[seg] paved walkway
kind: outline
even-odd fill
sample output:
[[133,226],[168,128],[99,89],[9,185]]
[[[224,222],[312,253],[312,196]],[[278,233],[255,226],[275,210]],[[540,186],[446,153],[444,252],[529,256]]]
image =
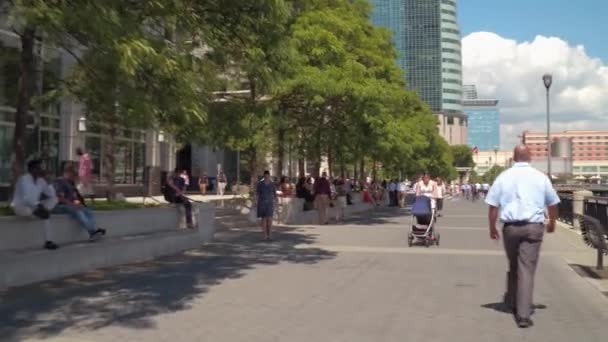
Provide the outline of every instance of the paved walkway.
[[501,245],[488,239],[485,210],[481,203],[454,201],[447,203],[445,215],[440,221],[441,247],[407,247],[406,235],[409,218],[404,211],[384,209],[340,226],[283,228],[273,243],[261,243],[259,233],[245,230],[222,232],[214,244],[176,256],[145,263],[97,271],[63,280],[14,289],[0,295],[0,340],[116,341],[244,341],[341,341],[348,342],[413,341],[553,341],[605,341],[608,337],[608,299],[592,283],[576,274],[564,258],[589,253],[588,249],[577,242],[580,236],[564,230],[546,238],[537,279],[535,326],[527,330],[519,330],[500,302],[503,290],[506,263]]

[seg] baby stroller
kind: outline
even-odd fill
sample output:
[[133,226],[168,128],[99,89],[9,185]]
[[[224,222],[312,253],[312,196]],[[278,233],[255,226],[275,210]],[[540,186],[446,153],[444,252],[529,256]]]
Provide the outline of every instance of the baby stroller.
[[434,231],[434,225],[436,221],[435,210],[432,206],[431,198],[424,196],[417,196],[412,207],[412,215],[411,230],[408,235],[408,246],[412,246],[415,242],[422,241],[426,247],[430,247],[433,244],[439,245],[440,239],[439,234]]

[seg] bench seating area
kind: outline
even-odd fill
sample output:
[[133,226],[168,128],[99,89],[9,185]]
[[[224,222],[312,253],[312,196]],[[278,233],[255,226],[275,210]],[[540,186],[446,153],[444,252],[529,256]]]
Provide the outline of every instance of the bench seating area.
[[43,223],[38,219],[18,217],[0,217],[0,288],[22,285],[88,271],[98,268],[151,259],[162,255],[166,255],[197,247],[212,240],[215,230],[214,218],[215,214],[215,205],[202,203],[193,205],[193,214],[197,228],[193,230],[184,229],[183,207],[151,208],[100,212],[96,212],[95,216],[98,226],[107,229],[107,235],[95,242],[87,242],[88,235],[75,221],[64,215],[54,215],[50,218],[53,240],[60,245],[59,249],[51,251],[43,249],[44,237]]

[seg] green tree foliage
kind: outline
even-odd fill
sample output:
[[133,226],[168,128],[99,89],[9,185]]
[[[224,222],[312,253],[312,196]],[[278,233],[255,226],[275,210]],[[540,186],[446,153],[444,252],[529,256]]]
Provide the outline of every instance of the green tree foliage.
[[[314,160],[318,171],[322,157],[328,157],[331,169],[341,171],[359,164],[360,173],[371,164],[394,176],[401,172],[411,175],[426,171],[448,179],[455,176],[453,165],[460,166],[460,159],[438,134],[436,120],[429,108],[412,92],[405,90],[402,73],[395,63],[396,54],[389,31],[372,27],[369,20],[370,6],[365,0],[218,0],[198,1],[176,0],[125,1],[16,0],[11,8],[13,21],[26,33],[31,30],[32,38],[43,37],[46,44],[63,49],[72,55],[74,64],[55,96],[72,96],[85,105],[89,118],[100,123],[103,133],[108,135],[105,160],[109,185],[113,182],[113,137],[124,127],[160,128],[175,135],[181,142],[198,142],[241,151],[248,162],[253,179],[260,171],[260,162],[272,151],[282,158],[286,144],[301,159]],[[234,90],[247,90],[246,94],[219,99],[216,92],[229,93]],[[26,93],[21,111],[27,109],[29,98]]]
[[482,181],[485,183],[492,184],[494,181],[505,169],[504,167],[497,165],[493,165],[489,170],[484,173],[482,177]]
[[[302,156],[316,161],[315,169],[317,170],[322,156],[327,156],[331,164],[334,156],[343,171],[345,163],[354,164],[365,159],[374,161],[396,174],[398,170],[420,172],[425,169],[432,169],[443,175],[451,172],[451,163],[446,143],[437,135],[435,119],[429,109],[412,93],[404,90],[402,75],[395,62],[396,54],[389,34],[384,30],[374,28],[369,21],[369,5],[363,1],[309,1],[300,7],[301,11],[291,27],[291,45],[296,53],[289,76],[284,79],[275,95],[282,109],[280,119],[288,128]],[[437,156],[427,160],[423,156]]]
[[466,145],[455,145],[450,147],[453,158],[454,166],[457,167],[473,167],[475,164],[473,159],[473,155],[472,151],[470,147]]

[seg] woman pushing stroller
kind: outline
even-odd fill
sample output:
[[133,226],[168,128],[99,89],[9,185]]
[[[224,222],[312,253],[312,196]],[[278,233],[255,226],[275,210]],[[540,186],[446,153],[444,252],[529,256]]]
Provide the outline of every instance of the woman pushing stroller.
[[425,173],[416,185],[416,198],[412,210],[412,224],[410,232],[408,235],[408,245],[412,246],[415,241],[422,241],[428,247],[432,244],[439,245],[439,235],[435,228],[436,218],[436,201],[437,185],[430,178],[429,174]]

